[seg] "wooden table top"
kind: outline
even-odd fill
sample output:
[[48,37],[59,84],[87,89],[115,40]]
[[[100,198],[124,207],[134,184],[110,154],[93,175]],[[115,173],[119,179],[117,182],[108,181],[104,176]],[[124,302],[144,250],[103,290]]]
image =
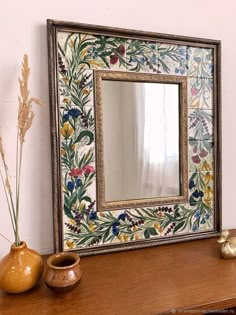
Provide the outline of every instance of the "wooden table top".
[[[224,260],[220,258],[219,249],[220,244],[216,243],[216,238],[207,239],[122,252],[81,258],[81,266],[83,277],[79,286],[73,291],[66,294],[55,294],[48,289],[42,280],[39,285],[29,292],[17,295],[8,295],[0,291],[0,314],[22,314],[26,315],[35,314],[56,314],[127,315],[140,315],[174,314],[189,314],[202,314],[204,310],[221,309],[236,306],[236,260]],[[197,309],[202,311],[197,313]]]

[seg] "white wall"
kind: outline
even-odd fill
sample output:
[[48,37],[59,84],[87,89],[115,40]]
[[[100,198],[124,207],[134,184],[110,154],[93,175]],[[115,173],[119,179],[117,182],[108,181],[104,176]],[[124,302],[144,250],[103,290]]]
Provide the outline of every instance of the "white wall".
[[[235,74],[236,68],[236,43],[235,39],[236,23],[236,4],[234,0],[221,1],[209,0],[190,1],[186,0],[148,0],[144,2],[135,0],[123,1],[113,1],[109,0],[91,1],[74,0],[66,1],[61,0],[39,1],[24,0],[18,1],[8,1],[0,0],[0,32],[1,36],[0,55],[0,126],[5,139],[6,152],[10,170],[14,170],[15,158],[15,134],[18,87],[17,82],[22,57],[25,52],[29,54],[32,71],[30,84],[32,93],[41,98],[44,103],[48,104],[47,46],[46,23],[47,18],[75,21],[83,23],[99,24],[158,32],[218,39],[222,39],[222,61],[223,141],[223,228],[236,228],[236,199],[235,186],[236,166],[235,162],[236,150],[236,124],[233,120],[236,114]],[[21,238],[41,253],[49,253],[53,251],[51,180],[50,139],[49,109],[47,105],[44,109],[35,109],[36,116],[33,126],[28,135],[24,153],[24,163],[22,173],[21,214]],[[12,238],[7,209],[2,191],[0,191],[0,231],[8,237]],[[7,252],[9,247],[5,240],[0,239],[0,254]]]

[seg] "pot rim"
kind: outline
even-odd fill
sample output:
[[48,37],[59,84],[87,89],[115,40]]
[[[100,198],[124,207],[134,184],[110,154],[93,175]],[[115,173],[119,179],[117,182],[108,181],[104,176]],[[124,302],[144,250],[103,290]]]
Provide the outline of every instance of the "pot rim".
[[21,241],[19,246],[17,246],[13,243],[11,246],[11,250],[19,250],[27,247],[26,242],[25,241]]
[[[68,267],[71,268],[75,266],[80,262],[80,256],[74,253],[64,252],[59,252],[49,256],[47,260],[47,265],[52,268],[55,269],[61,270],[68,269]],[[56,258],[60,257],[64,257],[67,256],[75,259],[75,262],[72,264],[65,266],[57,266],[53,264],[52,263],[53,259]]]

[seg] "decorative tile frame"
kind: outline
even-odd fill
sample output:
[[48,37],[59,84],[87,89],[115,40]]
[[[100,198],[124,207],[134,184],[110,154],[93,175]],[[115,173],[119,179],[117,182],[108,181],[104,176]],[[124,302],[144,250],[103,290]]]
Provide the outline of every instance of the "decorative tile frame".
[[[49,75],[50,81],[50,101],[52,148],[54,227],[54,242],[56,251],[65,251],[76,250],[82,255],[86,255],[152,246],[168,243],[217,236],[221,229],[221,119],[220,102],[221,98],[220,83],[220,53],[221,45],[220,41],[121,29],[58,21],[48,20]],[[96,166],[93,70],[106,70],[155,74],[162,74],[172,76],[181,75],[187,78],[188,92],[188,202],[180,204],[154,205],[136,208],[105,211],[97,211],[96,194]]]

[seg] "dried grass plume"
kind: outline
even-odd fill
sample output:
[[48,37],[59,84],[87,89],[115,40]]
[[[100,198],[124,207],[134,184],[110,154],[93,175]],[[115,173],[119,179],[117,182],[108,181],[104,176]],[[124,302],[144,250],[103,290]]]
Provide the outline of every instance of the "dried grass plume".
[[32,104],[34,103],[40,105],[42,105],[41,101],[38,99],[34,97],[30,97],[30,92],[28,88],[28,82],[30,71],[30,69],[28,63],[28,55],[25,54],[23,59],[22,66],[21,74],[22,76],[19,80],[20,91],[20,95],[18,98],[19,105],[18,112],[18,127],[19,139],[22,144],[25,140],[25,136],[27,132],[27,130],[31,127],[34,116],[34,112],[32,110]]

